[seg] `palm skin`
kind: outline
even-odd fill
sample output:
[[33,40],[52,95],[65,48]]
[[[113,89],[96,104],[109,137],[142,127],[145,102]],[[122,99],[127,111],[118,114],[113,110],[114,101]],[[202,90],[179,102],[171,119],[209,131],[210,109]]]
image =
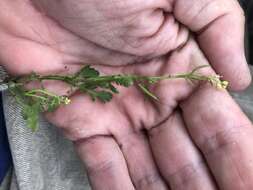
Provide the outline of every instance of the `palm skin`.
[[[53,113],[45,114],[49,121],[59,127],[68,138],[73,141],[78,152],[87,169],[93,189],[148,189],[191,189],[196,190],[205,188],[205,190],[214,189],[231,190],[236,189],[253,189],[253,172],[252,168],[253,152],[251,148],[253,132],[252,125],[228,94],[224,91],[219,91],[208,85],[193,85],[183,80],[161,82],[151,90],[160,98],[158,102],[148,99],[135,87],[128,89],[120,88],[120,93],[110,103],[104,104],[97,102],[92,102],[88,97],[77,92],[71,95],[71,104],[60,108]],[[185,25],[189,24],[191,30],[201,32],[198,38],[201,50],[190,35],[187,29],[176,22],[172,13],[163,18],[161,12],[152,11],[160,8],[170,13],[173,7],[166,1],[158,1],[138,2],[138,6],[118,2],[118,6],[124,7],[119,10],[104,3],[99,4],[95,1],[75,1],[77,7],[66,1],[57,2],[37,1],[0,1],[2,9],[1,16],[0,45],[5,48],[0,52],[1,63],[10,73],[20,75],[34,71],[42,74],[55,73],[74,73],[81,67],[80,62],[87,64],[100,64],[94,66],[105,74],[122,73],[131,73],[143,75],[160,75],[191,71],[196,66],[209,63],[201,51],[203,50],[216,70],[221,72],[225,77],[232,80],[232,86],[237,89],[248,84],[249,80],[246,69],[243,65],[242,51],[240,47],[241,34],[234,35],[235,29],[230,36],[236,36],[233,42],[221,40],[227,46],[233,46],[227,51],[223,46],[215,53],[207,49],[203,42],[214,48],[213,35],[209,33],[212,28],[205,26],[208,22],[199,26],[183,19]],[[60,94],[67,94],[68,87],[60,83],[50,83],[45,84],[48,89]],[[241,64],[234,76],[224,69],[230,60],[229,55]],[[179,8],[175,12],[177,19],[184,18]],[[173,8],[182,7],[182,1],[178,1]],[[207,74],[214,73],[210,68],[202,71]],[[113,14],[108,16],[108,10],[117,10]],[[155,27],[147,27],[141,23],[147,23]],[[222,61],[217,61],[222,55],[226,55]],[[233,62],[230,69],[239,66]],[[160,27],[162,23],[167,23],[167,27]],[[105,15],[105,17],[96,17],[96,15]],[[44,13],[48,14],[52,17],[46,17]],[[215,42],[218,48],[220,42]],[[61,15],[62,11],[68,15]]]
[[[152,155],[153,150],[158,151],[160,146],[169,146],[160,150],[165,152],[158,153],[158,157],[165,153],[167,148],[173,146],[177,147],[181,143],[190,142],[185,147],[181,147],[182,151],[189,153],[194,151],[194,155],[189,154],[190,158],[199,157],[199,159],[192,162],[201,162],[199,153],[190,141],[183,128],[183,120],[179,110],[179,105],[182,100],[186,100],[192,93],[196,86],[186,81],[180,79],[173,81],[165,81],[153,86],[152,90],[158,97],[160,101],[155,101],[146,97],[138,87],[125,88],[119,87],[120,94],[116,95],[111,102],[105,104],[98,102],[92,102],[89,97],[77,92],[71,96],[71,104],[67,106],[63,106],[53,113],[49,113],[46,115],[49,121],[62,129],[64,134],[70,139],[75,142],[77,149],[83,159],[89,173],[92,185],[94,189],[118,189],[124,184],[126,189],[146,189],[169,189],[155,164],[155,159]],[[145,63],[145,68],[141,65],[126,66],[118,67],[96,66],[99,70],[106,74],[125,73],[130,73],[142,75],[156,76],[181,72],[189,72],[200,63],[205,64],[207,63],[197,46],[191,39],[188,44],[180,50],[174,52],[169,56],[165,56],[162,58]],[[170,142],[170,145],[163,144],[166,142],[157,142],[161,135],[156,131],[170,120],[174,120],[174,117],[178,119],[175,124],[180,129],[176,133],[185,137],[181,142]],[[209,179],[209,175],[205,168],[201,172],[208,176],[205,180],[207,189],[215,189],[213,182]],[[167,155],[164,155],[161,162],[161,171],[164,172],[164,177],[172,172],[170,168],[163,171],[165,166],[171,163],[162,163],[163,159],[167,159]],[[189,185],[191,189],[197,189],[202,187],[203,183]],[[179,163],[177,170],[185,165],[189,158]],[[125,168],[126,163],[133,183],[128,176],[128,172]],[[173,181],[175,188],[181,185]],[[166,141],[168,137],[161,137]],[[122,173],[121,180],[118,176]],[[117,166],[120,161],[121,165]],[[108,180],[110,175],[111,181]]]

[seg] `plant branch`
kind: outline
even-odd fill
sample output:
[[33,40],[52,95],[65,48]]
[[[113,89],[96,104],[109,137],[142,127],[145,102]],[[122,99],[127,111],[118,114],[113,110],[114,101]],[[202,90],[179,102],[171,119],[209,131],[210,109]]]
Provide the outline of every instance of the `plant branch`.
[[38,123],[38,114],[42,112],[52,112],[60,106],[70,104],[70,99],[65,96],[60,96],[50,92],[43,88],[41,89],[26,90],[25,85],[32,81],[37,81],[41,83],[48,80],[57,81],[61,81],[71,86],[71,88],[76,89],[83,93],[85,93],[90,96],[93,101],[98,100],[105,103],[111,101],[113,95],[119,93],[117,89],[117,85],[128,87],[133,85],[137,85],[141,91],[149,97],[155,100],[159,99],[149,90],[148,85],[157,83],[163,80],[183,79],[191,81],[204,81],[208,82],[213,86],[219,89],[226,89],[228,85],[228,81],[223,81],[219,75],[210,75],[210,76],[199,74],[197,71],[208,66],[205,65],[194,68],[191,72],[185,73],[181,73],[173,75],[155,76],[124,75],[113,75],[101,76],[99,72],[88,65],[84,67],[77,73],[73,75],[49,75],[43,76],[36,73],[32,73],[26,76],[13,78],[8,78],[2,81],[8,84],[8,89],[15,98],[17,102],[21,105],[23,109],[22,111],[23,117],[27,122],[27,124],[32,130],[36,130]]

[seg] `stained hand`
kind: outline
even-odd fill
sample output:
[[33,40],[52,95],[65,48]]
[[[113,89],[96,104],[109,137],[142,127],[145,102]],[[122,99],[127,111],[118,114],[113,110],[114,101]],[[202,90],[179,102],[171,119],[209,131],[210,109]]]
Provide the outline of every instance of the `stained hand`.
[[[77,0],[73,1],[63,0],[59,1],[37,0],[19,0],[12,2],[5,0],[0,3],[1,10],[1,43],[4,48],[0,55],[3,63],[17,65],[16,69],[22,70],[19,65],[29,64],[31,69],[35,67],[42,70],[41,64],[58,66],[63,63],[81,62],[92,64],[121,65],[147,61],[164,55],[184,45],[188,40],[191,30],[195,35],[200,47],[217,73],[223,76],[230,81],[230,85],[234,90],[243,89],[250,83],[250,74],[246,62],[244,54],[244,16],[237,0],[165,0],[135,0],[121,1]],[[17,55],[13,54],[13,50],[19,51]],[[14,60],[21,58],[18,63]],[[43,55],[47,51],[47,56]],[[27,60],[27,55],[31,55]]]
[[[59,108],[56,112],[46,115],[49,121],[62,129],[64,135],[74,142],[77,150],[87,169],[91,184],[93,189],[146,189],[185,189],[202,190],[217,189],[224,190],[253,189],[253,174],[252,165],[253,153],[251,148],[253,133],[252,124],[241,111],[226,91],[217,90],[207,84],[191,84],[183,80],[163,81],[151,89],[159,98],[158,102],[146,98],[137,88],[125,89],[120,89],[120,93],[109,104],[95,103],[90,101],[89,97],[76,93],[71,95],[72,104]],[[81,67],[80,62],[92,64],[100,64],[94,66],[105,74],[120,73],[132,73],[144,75],[157,75],[170,74],[189,71],[199,65],[208,64],[207,60],[200,50],[203,50],[214,68],[230,80],[236,90],[249,84],[249,79],[243,56],[241,22],[241,17],[236,17],[240,12],[233,11],[236,4],[232,1],[225,6],[221,6],[210,20],[205,15],[213,10],[212,6],[219,5],[220,1],[213,1],[205,6],[192,2],[178,1],[172,7],[170,3],[159,1],[139,2],[134,6],[118,2],[105,4],[94,1],[81,4],[77,3],[76,7],[65,4],[70,2],[61,1],[63,6],[55,7],[53,2],[49,7],[46,1],[41,1],[35,10],[28,0],[11,2],[6,0],[0,2],[2,8],[0,23],[2,25],[0,33],[0,43],[3,48],[0,52],[0,60],[10,73],[22,74],[34,71],[41,73],[69,73],[77,71]],[[201,31],[197,37],[201,48],[197,44],[190,36],[189,31],[173,20],[174,16],[194,31]],[[50,83],[47,88],[61,94],[67,93],[68,87],[57,83]],[[197,22],[183,21],[189,19],[194,11],[188,12],[187,5],[198,11],[191,17]],[[107,9],[107,14],[115,13],[114,19],[105,20]],[[63,15],[59,15],[60,11],[66,13],[65,17],[73,20],[64,22]],[[227,38],[227,31],[231,28],[230,23],[231,19],[235,25],[229,32],[231,36]],[[45,17],[38,9],[46,11],[52,18]],[[208,74],[213,73],[212,69],[203,69],[202,72]],[[228,8],[229,12],[224,12],[223,7]],[[114,4],[120,7],[112,9]],[[159,23],[153,29],[153,23]],[[167,13],[161,14],[161,9]],[[123,26],[117,26],[123,21]],[[124,23],[130,23],[128,28]],[[89,23],[91,28],[86,29]],[[132,15],[128,20],[128,14]],[[173,11],[175,15],[169,14]]]

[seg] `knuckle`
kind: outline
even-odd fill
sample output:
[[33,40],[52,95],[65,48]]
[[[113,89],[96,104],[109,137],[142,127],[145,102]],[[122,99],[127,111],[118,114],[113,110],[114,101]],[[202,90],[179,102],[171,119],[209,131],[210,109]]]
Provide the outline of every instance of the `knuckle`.
[[252,129],[251,131],[248,130],[252,128],[247,124],[238,127],[238,126],[231,127],[225,130],[218,132],[212,136],[204,140],[203,143],[199,144],[199,146],[203,153],[207,155],[219,152],[220,151],[224,151],[229,148],[229,147],[234,145],[237,144],[238,140],[242,138],[245,133],[250,132],[252,133]]
[[90,163],[87,163],[85,167],[86,167],[87,172],[90,176],[94,176],[105,173],[112,173],[108,171],[110,171],[113,170],[114,166],[114,162],[112,160],[108,159],[99,159],[101,160],[96,160],[95,164],[94,162]]
[[197,162],[192,162],[183,166],[180,168],[174,173],[167,177],[171,180],[170,181],[171,188],[176,189],[183,189],[183,187],[186,187],[197,178],[200,176],[201,176],[201,170],[203,170],[205,166],[205,163],[201,160]]
[[160,187],[160,185],[162,182],[160,176],[157,174],[148,174],[144,176],[143,176],[136,180],[135,181],[135,185],[137,189],[152,189],[156,187]]
[[95,176],[115,173],[121,163],[121,159],[117,159],[117,155],[113,156],[108,152],[106,143],[104,142],[109,142],[111,141],[111,137],[96,135],[98,136],[93,136],[89,138],[87,138],[74,142],[75,147],[83,162],[84,162],[85,168],[89,176]]
[[175,49],[182,44],[188,39],[188,34],[184,27],[180,26],[175,20],[173,16],[155,15],[159,18],[147,18],[149,19],[136,18],[136,20],[142,20],[140,21],[134,21],[136,22],[132,28],[134,28],[134,32],[127,30],[126,35],[121,36],[124,46],[125,50],[136,55],[137,56],[144,57],[147,59],[149,59],[166,54],[171,51]]

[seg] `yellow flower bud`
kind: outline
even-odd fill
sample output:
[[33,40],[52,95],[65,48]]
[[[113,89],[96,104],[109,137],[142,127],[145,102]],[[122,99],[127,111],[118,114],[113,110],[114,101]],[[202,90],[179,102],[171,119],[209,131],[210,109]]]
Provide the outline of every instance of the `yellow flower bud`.
[[71,100],[70,99],[66,97],[64,101],[64,104],[67,105],[71,103]]
[[228,81],[223,81],[221,82],[222,84],[222,88],[225,89],[228,87],[229,83]]

